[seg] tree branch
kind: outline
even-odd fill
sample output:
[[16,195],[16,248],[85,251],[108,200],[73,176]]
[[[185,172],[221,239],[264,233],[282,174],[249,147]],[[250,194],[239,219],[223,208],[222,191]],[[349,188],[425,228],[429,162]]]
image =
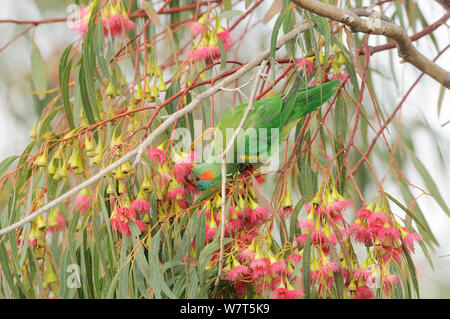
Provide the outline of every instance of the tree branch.
[[[43,206],[26,217],[11,225],[0,230],[0,236],[10,232],[30,222],[35,218],[54,207],[58,205],[70,197],[77,194],[80,190],[89,186],[96,182],[123,164],[129,161],[135,156],[139,156],[154,140],[158,136],[177,120],[193,110],[199,103],[217,93],[221,88],[231,84],[238,79],[268,58],[270,54],[270,48],[261,53],[233,74],[222,80],[212,87],[196,97],[187,105],[182,109],[174,113],[162,123],[159,127],[152,131],[150,135],[137,147],[118,160],[85,181],[81,183],[57,198]],[[292,40],[301,33],[311,28],[306,22],[298,25],[291,31],[280,38],[277,43],[276,48],[279,48],[289,41]]]
[[[244,125],[253,106],[260,80],[262,76],[263,71],[268,61],[264,60],[260,67],[253,84],[250,95],[248,105],[240,122],[236,130],[234,131],[232,136],[221,156],[222,185],[221,186],[222,201],[221,212],[221,223],[220,236],[219,265],[217,277],[215,283],[213,296],[217,291],[221,274],[222,274],[223,264],[224,243],[225,225],[226,201],[226,157],[228,153],[233,146],[235,141]],[[222,132],[223,135],[226,132]]]
[[339,8],[332,5],[315,0],[290,0],[295,4],[304,9],[323,17],[338,21],[348,26],[354,32],[358,32],[381,35],[391,38],[396,42],[398,49],[398,55],[405,61],[411,64],[443,85],[450,90],[450,73],[427,58],[414,47],[411,40],[405,30],[393,23],[385,21],[373,15],[365,19],[362,18],[353,11],[349,9]]

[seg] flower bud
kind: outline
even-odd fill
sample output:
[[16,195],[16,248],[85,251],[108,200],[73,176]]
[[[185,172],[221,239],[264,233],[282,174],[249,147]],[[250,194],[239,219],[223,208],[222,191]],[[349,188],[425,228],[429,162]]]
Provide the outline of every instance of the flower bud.
[[58,181],[67,176],[67,169],[65,161],[63,161],[62,165],[58,168],[53,176],[54,179]]
[[109,82],[105,91],[106,96],[113,97],[117,96],[116,95],[116,89],[112,83],[113,82]]
[[49,175],[54,175],[56,171],[55,164],[54,165],[54,160],[52,159],[49,164],[47,168],[47,171]]
[[91,138],[90,138],[86,133],[84,142],[85,146],[85,151],[88,152],[94,151],[95,148],[94,143]]
[[37,127],[38,123],[36,122],[32,129],[29,133],[29,135],[31,139],[35,139],[37,136]]
[[125,176],[129,175],[133,170],[131,165],[130,162],[126,161],[128,162],[126,162],[120,166],[120,170],[122,175]]
[[163,92],[167,91],[167,88],[162,76],[160,78],[158,89],[158,91]]
[[141,185],[141,189],[145,192],[149,192],[153,191],[153,186],[152,184],[149,180],[147,176],[145,176],[143,181]]
[[37,157],[35,161],[35,165],[42,167],[46,167],[47,165],[47,153],[44,151],[42,154]]
[[46,224],[43,218],[42,214],[37,217],[36,218],[36,228],[39,230],[44,230],[46,228]]

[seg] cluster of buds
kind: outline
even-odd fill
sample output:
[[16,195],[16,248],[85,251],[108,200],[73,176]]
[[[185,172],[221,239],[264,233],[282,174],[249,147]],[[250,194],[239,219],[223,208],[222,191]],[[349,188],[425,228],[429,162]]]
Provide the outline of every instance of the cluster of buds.
[[223,43],[225,51],[227,52],[231,49],[232,43],[230,32],[228,30],[224,29],[217,15],[215,18],[215,23],[212,22],[208,12],[200,17],[197,21],[192,23],[190,29],[191,33],[195,36],[200,34],[200,38],[188,55],[194,60],[216,59],[220,57],[219,40]]
[[[53,154],[48,162],[48,150],[44,150],[34,161],[34,165],[40,167],[47,168],[47,172],[54,180],[59,181],[63,179],[67,176],[68,169],[72,170],[76,174],[83,174],[85,165],[83,156],[82,145],[78,137],[68,143],[62,143]],[[99,150],[89,149],[88,153],[95,157],[100,153]],[[75,129],[65,135],[63,139],[70,139],[75,133]],[[64,145],[71,145],[71,150],[70,154],[66,154],[64,150]],[[86,144],[86,151],[91,146],[93,146],[93,142]],[[96,158],[98,162],[101,161],[101,153],[100,158]]]
[[[45,236],[46,232],[53,233],[65,230],[65,220],[59,208],[52,208],[49,212],[45,218],[42,214],[37,217],[33,220],[30,233],[28,237],[28,243],[29,247],[36,247],[36,248],[45,246]],[[37,208],[41,207],[45,204],[43,199],[41,197],[38,201]]]
[[[144,98],[147,103],[155,102],[158,97],[159,99],[160,92],[164,92],[167,91],[167,87],[164,81],[162,71],[156,62],[154,65],[150,60],[147,63],[147,72],[145,81],[143,87],[140,81],[138,82],[136,90],[133,97],[135,103],[139,103]],[[153,84],[150,83],[153,82]]]
[[[107,4],[100,8],[100,15],[103,27],[104,35],[108,37],[109,31],[112,36],[121,36],[123,33],[134,29],[135,25],[129,18],[126,10],[123,4],[122,0],[117,0],[109,2],[108,0]],[[79,32],[83,37],[87,31],[88,23],[91,17],[92,12],[96,2],[96,1],[90,3],[87,7],[84,7],[79,10],[77,19],[71,24],[70,28]]]

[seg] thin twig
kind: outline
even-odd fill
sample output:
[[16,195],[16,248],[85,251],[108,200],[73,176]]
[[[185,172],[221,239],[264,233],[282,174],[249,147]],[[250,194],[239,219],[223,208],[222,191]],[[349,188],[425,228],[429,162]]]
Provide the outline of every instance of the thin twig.
[[260,80],[262,77],[263,71],[267,64],[268,60],[264,60],[260,67],[251,90],[248,106],[247,106],[243,116],[238,126],[234,132],[231,138],[221,156],[222,183],[222,187],[221,194],[222,192],[221,221],[220,236],[219,243],[220,241],[219,260],[219,266],[217,276],[215,283],[213,295],[217,292],[218,287],[220,278],[223,268],[224,241],[225,227],[226,201],[226,158],[229,151],[234,146],[234,142],[242,129],[250,113],[253,109],[253,106]]

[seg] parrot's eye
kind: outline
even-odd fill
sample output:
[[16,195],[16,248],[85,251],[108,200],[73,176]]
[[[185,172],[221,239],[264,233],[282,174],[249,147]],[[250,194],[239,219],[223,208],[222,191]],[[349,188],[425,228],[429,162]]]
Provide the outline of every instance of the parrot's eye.
[[198,176],[197,176],[194,178],[197,182],[201,180],[202,179]]

